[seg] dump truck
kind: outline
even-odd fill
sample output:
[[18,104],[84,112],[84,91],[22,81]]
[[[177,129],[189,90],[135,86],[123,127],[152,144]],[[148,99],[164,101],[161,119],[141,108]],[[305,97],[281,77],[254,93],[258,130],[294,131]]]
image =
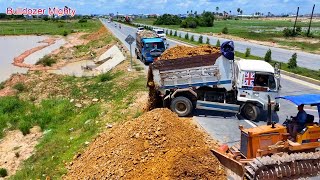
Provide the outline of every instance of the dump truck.
[[160,106],[169,108],[180,116],[189,116],[194,109],[199,109],[219,111],[235,113],[242,113],[248,120],[259,120],[262,111],[267,110],[268,96],[272,97],[273,110],[279,110],[279,104],[275,98],[278,94],[280,86],[279,80],[280,76],[270,64],[266,62],[258,60],[234,60],[234,45],[231,40],[222,44],[219,51],[207,54],[192,56],[193,52],[188,52],[191,56],[171,59],[171,54],[164,53],[169,59],[162,60],[158,60],[150,64],[148,76],[148,86],[150,90],[151,106],[158,107]]
[[[303,129],[294,137],[289,138],[288,124],[293,122],[292,118],[288,118],[283,124],[277,124],[272,121],[271,110],[271,103],[269,102],[267,125],[260,126],[246,129],[240,126],[240,143],[228,148],[222,147],[218,149],[213,149],[212,152],[225,167],[230,170],[242,179],[245,177],[251,180],[268,179],[286,179],[313,176],[319,175],[320,169],[320,151],[316,149],[320,149],[320,129],[319,122],[314,122],[314,116],[309,114],[307,115],[307,119]],[[318,107],[318,114],[320,120],[320,94],[302,94],[304,95],[286,96],[276,97],[290,101],[297,105],[309,105]]]
[[135,52],[137,59],[140,59],[144,64],[148,64],[151,63],[157,58],[165,51],[166,47],[164,40],[162,38],[158,37],[158,35],[153,32],[144,30],[140,32],[137,32],[136,35],[136,45]]

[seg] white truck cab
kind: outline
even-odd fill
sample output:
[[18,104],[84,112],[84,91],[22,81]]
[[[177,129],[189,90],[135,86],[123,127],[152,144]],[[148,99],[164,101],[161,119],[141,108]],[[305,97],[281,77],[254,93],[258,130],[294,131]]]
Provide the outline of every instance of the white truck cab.
[[243,102],[242,111],[246,111],[247,117],[245,118],[251,119],[255,119],[260,113],[260,109],[267,110],[268,96],[270,96],[273,110],[279,110],[279,104],[275,98],[278,96],[279,88],[280,87],[279,82],[275,73],[275,69],[268,63],[264,61],[258,60],[240,60],[235,62],[234,72],[235,78],[234,76],[237,89],[237,98],[238,102]]

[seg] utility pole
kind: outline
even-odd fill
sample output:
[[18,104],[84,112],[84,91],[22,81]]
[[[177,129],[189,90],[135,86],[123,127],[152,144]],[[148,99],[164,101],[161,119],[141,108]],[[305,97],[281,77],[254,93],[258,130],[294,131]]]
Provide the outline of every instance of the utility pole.
[[310,32],[311,25],[314,11],[315,7],[315,3],[312,10],[312,12],[311,17],[308,29],[307,34],[307,36],[309,36]]
[[296,17],[294,25],[293,32],[297,31],[296,30],[295,27],[296,29],[296,24],[299,12],[299,8],[298,6],[297,11]]

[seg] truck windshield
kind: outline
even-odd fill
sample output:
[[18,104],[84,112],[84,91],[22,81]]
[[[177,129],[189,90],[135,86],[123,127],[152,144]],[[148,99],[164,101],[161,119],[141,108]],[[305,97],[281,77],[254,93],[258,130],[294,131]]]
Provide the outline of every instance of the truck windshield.
[[157,34],[164,34],[164,31],[157,31]]
[[255,75],[254,86],[268,87],[268,88],[273,90],[276,89],[276,82],[274,76],[270,74],[257,74]]
[[146,46],[145,46],[148,51],[152,50],[153,49],[164,49],[165,47],[163,42],[157,42],[153,43],[146,43]]

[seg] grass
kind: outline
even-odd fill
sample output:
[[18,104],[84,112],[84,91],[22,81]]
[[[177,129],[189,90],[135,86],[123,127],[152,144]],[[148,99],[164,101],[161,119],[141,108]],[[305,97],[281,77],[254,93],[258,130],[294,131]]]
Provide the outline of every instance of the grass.
[[75,32],[94,32],[98,30],[101,26],[101,23],[97,20],[87,20],[89,21],[83,23],[79,23],[78,20],[59,20],[55,21],[49,20],[50,21],[38,20],[29,20],[15,21],[11,20],[13,21],[0,21],[0,35],[19,35],[32,34],[36,34],[43,35],[41,34],[56,35],[66,35]]
[[[231,35],[247,39],[253,39],[251,40],[274,42],[281,44],[279,45],[284,45],[292,47],[296,46],[306,51],[311,52],[319,51],[320,47],[319,43],[315,44],[304,42],[290,42],[290,40],[283,37],[283,32],[275,29],[278,28],[284,28],[288,27],[292,29],[294,22],[286,20],[261,20],[253,19],[249,20],[245,19],[243,20],[223,20],[215,21],[213,27],[198,27],[194,29],[190,28],[182,28],[178,25],[156,25],[158,26],[172,29],[205,34],[206,33],[216,33],[220,34],[226,26],[228,29],[228,34]],[[133,22],[151,25],[155,19],[137,19]],[[320,30],[315,30],[317,31],[313,31],[314,38],[320,39]],[[297,26],[308,27],[308,22],[297,22]],[[312,27],[320,28],[320,22],[313,22]],[[303,38],[308,39],[307,36]]]
[[22,83],[18,83],[16,84],[12,87],[20,92],[24,91],[26,88],[24,84]]
[[[74,95],[80,97],[94,97],[104,99],[104,103],[111,105],[108,109],[102,107],[103,103],[99,101],[83,108],[76,108],[68,99],[60,98],[55,98],[43,100],[40,104],[36,105],[31,101],[24,101],[17,98],[19,97],[6,97],[0,98],[0,132],[10,124],[10,129],[14,129],[18,128],[28,134],[29,129],[35,125],[40,126],[42,130],[46,132],[44,136],[40,141],[36,148],[36,153],[23,163],[22,169],[17,172],[11,179],[41,179],[48,176],[52,179],[60,179],[62,175],[66,173],[65,163],[70,162],[75,155],[82,149],[86,147],[86,141],[90,142],[92,138],[96,136],[104,126],[106,122],[111,123],[125,120],[126,115],[128,113],[129,104],[134,100],[133,98],[137,92],[146,90],[145,85],[145,78],[142,74],[130,80],[126,80],[127,74],[123,71],[103,74],[96,77],[86,77],[82,78],[72,77],[65,77],[62,81],[74,84],[71,89],[74,89]],[[105,119],[103,117],[105,113],[110,113],[109,118]],[[124,82],[121,88],[115,83]],[[82,89],[86,89],[85,94]]]

